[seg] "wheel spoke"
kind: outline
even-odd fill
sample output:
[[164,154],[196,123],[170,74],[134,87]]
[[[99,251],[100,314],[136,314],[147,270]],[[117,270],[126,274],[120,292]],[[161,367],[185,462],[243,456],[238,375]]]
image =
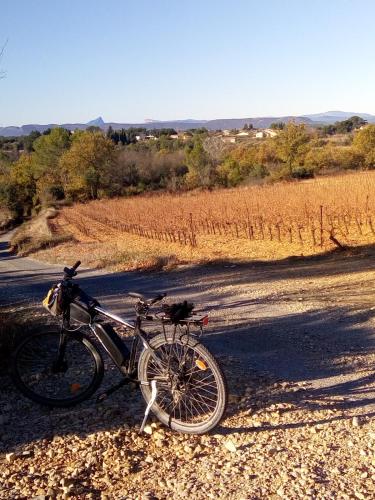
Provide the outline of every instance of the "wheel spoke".
[[59,361],[59,366],[55,366],[58,357],[61,334],[56,332],[35,335],[26,340],[17,353],[16,368],[22,386],[40,399],[51,403],[56,400],[67,401],[75,398],[86,391],[91,385],[96,375],[96,364],[92,353],[79,338],[65,336],[64,358]]
[[[197,425],[206,421],[214,413],[218,403],[219,396],[217,382],[209,360],[193,347],[177,341],[173,343],[164,343],[154,350],[163,365],[168,369],[168,381],[162,386],[158,385],[159,392],[156,403],[159,409],[174,420],[188,424]],[[147,368],[147,380],[155,379],[161,371],[150,356]],[[196,365],[196,360],[202,360],[207,367],[204,371]]]

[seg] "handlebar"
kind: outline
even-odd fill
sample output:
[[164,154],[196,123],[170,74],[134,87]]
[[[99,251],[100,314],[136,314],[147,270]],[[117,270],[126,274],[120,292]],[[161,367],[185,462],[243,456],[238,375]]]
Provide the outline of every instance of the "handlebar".
[[73,266],[72,268],[74,271],[80,266],[81,262],[81,261],[78,260]]
[[64,279],[70,279],[77,275],[76,269],[80,266],[81,262],[81,261],[78,260],[72,267],[72,268],[65,267],[64,270]]

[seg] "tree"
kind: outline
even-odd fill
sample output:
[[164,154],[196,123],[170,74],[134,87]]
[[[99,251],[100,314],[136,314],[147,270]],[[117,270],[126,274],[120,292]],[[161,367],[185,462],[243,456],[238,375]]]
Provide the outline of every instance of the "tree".
[[375,168],[375,125],[368,125],[354,134],[353,146],[360,152],[364,155],[365,160],[365,164],[367,168]]
[[101,132],[101,128],[99,126],[91,125],[86,128],[87,133],[88,132]]
[[71,148],[62,155],[59,163],[64,179],[64,187],[66,191],[73,199],[98,199],[99,189],[107,187],[110,176],[110,171],[114,164],[114,156],[115,148],[113,142],[102,134],[102,132],[88,132],[86,131],[75,134]]
[[10,172],[10,183],[14,185],[17,192],[17,197],[23,208],[24,213],[29,215],[35,202],[36,188],[37,190],[35,174],[33,166],[32,157],[30,154],[25,153],[20,156],[18,161],[12,165]]
[[283,130],[285,128],[286,124],[283,122],[273,122],[272,124],[271,122],[270,128],[274,130]]
[[349,133],[356,129],[360,128],[362,126],[367,124],[367,121],[358,116],[353,116],[347,120],[336,122],[334,126],[335,126],[337,133]]
[[197,137],[193,143],[193,145],[187,148],[185,152],[186,164],[188,171],[186,178],[187,182],[190,187],[196,187],[200,186],[207,187],[212,184],[214,171],[213,166],[203,146],[201,139]]
[[304,165],[313,173],[317,172],[322,169],[360,169],[364,162],[364,156],[356,148],[344,146],[339,146],[327,145],[325,146],[312,148],[305,157]]
[[59,166],[59,161],[64,152],[70,147],[71,140],[71,136],[69,131],[63,128],[55,128],[47,135],[42,135],[33,142],[33,146],[34,152],[32,156],[33,166],[37,183],[37,190],[42,199],[49,196],[56,187],[61,189],[63,184],[63,180]]
[[22,221],[23,215],[30,215],[32,209],[34,204],[34,197],[36,190],[36,185],[32,167],[31,155],[27,154],[22,154],[18,161],[12,164],[5,162],[0,162],[0,206],[9,210],[13,218],[18,221]]
[[239,185],[243,181],[243,177],[241,174],[239,163],[235,160],[229,155],[222,163],[218,166],[217,171],[219,182],[226,187],[233,187]]
[[30,153],[33,151],[34,151],[33,145],[34,141],[40,137],[41,135],[40,131],[34,130],[28,136],[24,137],[23,142],[23,146],[25,151]]
[[292,175],[293,169],[296,165],[298,158],[306,152],[306,145],[310,140],[310,136],[307,132],[304,124],[297,124],[293,122],[289,122],[277,137],[276,141],[278,148],[278,153],[282,161],[286,163],[289,175]]
[[334,135],[337,131],[337,127],[334,125],[331,124],[323,126],[317,128],[322,131],[323,135]]
[[106,133],[107,138],[111,139],[111,137],[114,131],[111,125],[109,125],[109,126]]
[[333,124],[329,124],[318,128],[323,132],[324,135],[333,135],[339,133],[344,134],[349,133],[357,129],[358,129],[367,124],[367,121],[362,118],[358,116],[354,116],[342,121],[337,121]]

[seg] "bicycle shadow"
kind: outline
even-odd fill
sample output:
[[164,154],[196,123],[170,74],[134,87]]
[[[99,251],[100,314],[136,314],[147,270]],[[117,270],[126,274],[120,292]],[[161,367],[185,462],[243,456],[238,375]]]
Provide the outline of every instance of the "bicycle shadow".
[[[316,425],[350,417],[336,415],[323,421],[319,415],[320,410],[350,411],[362,409],[362,416],[371,416],[375,407],[375,373],[368,370],[368,358],[374,359],[375,352],[375,339],[369,324],[373,318],[374,311],[356,311],[346,308],[339,308],[332,317],[324,310],[272,318],[261,323],[223,332],[213,331],[205,337],[204,342],[220,359],[228,379],[230,398],[239,398],[229,405],[226,419],[221,427],[213,432],[225,434],[266,431]],[[66,410],[49,410],[41,408],[20,396],[12,386],[9,379],[2,377],[0,390],[1,400],[0,408],[3,419],[1,449],[8,452],[28,443],[43,439],[51,440],[59,436],[77,435],[82,437],[99,432],[131,432],[137,430],[142,419],[145,405],[138,391],[127,387],[119,390],[103,403],[97,405],[94,398],[74,408]],[[310,420],[276,424],[237,426],[230,422],[239,415],[268,414],[276,404],[286,404],[287,408],[279,410],[281,414],[307,410],[312,414]],[[120,376],[110,361],[106,359],[106,376],[100,392],[120,380]],[[359,363],[357,373],[353,371],[353,362]],[[245,392],[249,387],[251,393],[246,397]]]
[[[321,305],[322,291],[315,287],[303,290],[304,300],[317,301],[315,306],[298,311],[288,308],[289,303],[298,303],[302,290],[283,290],[276,296],[271,292],[260,297],[238,296],[236,285],[255,287],[275,281],[312,280],[316,277],[337,276],[351,272],[353,276],[368,271],[371,262],[362,255],[339,256],[331,254],[325,257],[290,260],[280,263],[255,263],[239,264],[234,268],[225,264],[184,268],[167,273],[141,273],[137,272],[93,275],[83,273],[79,281],[83,288],[100,299],[104,305],[126,315],[132,315],[132,302],[125,299],[126,291],[156,292],[165,290],[174,299],[187,298],[211,310],[213,321],[203,340],[222,362],[229,381],[229,393],[238,400],[230,404],[226,420],[216,432],[226,433],[245,432],[260,432],[270,426],[237,426],[231,423],[231,419],[243,414],[250,416],[256,412],[269,412],[273,405],[286,404],[285,413],[291,414],[307,408],[313,416],[307,421],[274,424],[273,429],[316,425],[323,420],[317,413],[326,409],[340,412],[361,411],[364,416],[372,415],[375,398],[375,382],[372,368],[375,355],[375,339],[373,328],[375,310],[371,308],[373,281],[368,278],[356,287],[344,283],[326,286],[327,306]],[[133,432],[142,420],[144,405],[139,393],[126,387],[117,392],[101,405],[96,405],[94,398],[71,410],[46,410],[22,398],[11,385],[9,379],[2,377],[0,381],[0,446],[3,451],[11,451],[40,439],[51,439],[73,433],[82,436],[98,432]],[[22,273],[7,278],[7,297],[20,297],[23,291],[32,292],[35,300],[42,298],[50,282],[59,277],[53,270],[46,274],[29,271],[23,279]],[[107,369],[104,388],[117,382],[119,376],[107,359]],[[231,313],[228,322],[219,316],[222,311]],[[253,390],[249,397],[241,402],[249,385]],[[330,302],[330,295],[334,290],[334,301]],[[346,416],[332,416],[332,421]],[[373,247],[366,249],[371,254]]]

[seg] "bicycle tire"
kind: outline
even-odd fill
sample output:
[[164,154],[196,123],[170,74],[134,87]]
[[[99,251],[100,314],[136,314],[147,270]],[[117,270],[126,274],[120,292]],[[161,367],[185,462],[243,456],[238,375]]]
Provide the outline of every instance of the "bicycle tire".
[[[24,339],[17,347],[13,354],[11,364],[11,377],[15,385],[24,396],[39,404],[50,407],[68,407],[78,404],[87,399],[97,390],[103,380],[104,368],[102,356],[89,337],[81,332],[65,332],[67,344],[66,356],[69,351],[71,358],[63,361],[67,367],[59,372],[54,371],[50,365],[51,360],[56,358],[56,347],[60,341],[62,331],[57,328],[51,328],[40,332],[35,332]],[[58,375],[61,381],[65,384],[66,397],[51,397],[47,390],[42,391],[40,381],[46,382],[51,390],[56,390]],[[91,370],[88,383],[83,389],[82,383],[84,370],[88,368],[88,362]],[[68,374],[73,377],[74,382],[67,380]],[[45,366],[44,372],[42,368],[44,362]],[[67,378],[62,381],[63,376]],[[75,364],[73,369],[73,361]]]
[[[164,387],[158,389],[158,396],[151,410],[160,421],[172,429],[186,434],[204,434],[216,427],[222,419],[225,413],[227,402],[227,386],[225,377],[217,361],[211,353],[195,338],[185,335],[178,336],[174,338],[172,334],[161,333],[150,340],[150,346],[154,351],[158,358],[165,365],[166,356],[175,356],[174,365],[179,355],[189,351],[190,360],[188,372],[183,366],[184,374],[181,370],[181,362],[178,369],[180,371],[178,376],[182,381],[178,390],[179,405],[184,404],[186,408],[185,417],[183,417],[183,411],[180,406],[176,413],[176,390],[172,387],[174,383],[170,380]],[[148,382],[157,376],[157,370],[162,371],[156,364],[152,357],[150,349],[146,349],[141,352],[138,365],[138,377],[141,382]],[[202,395],[211,393],[203,391],[212,391],[212,398],[216,395],[215,407],[205,416],[204,412],[207,401]],[[141,383],[141,391],[147,405],[151,397],[150,387]],[[168,391],[170,394],[169,399],[173,399],[173,408],[168,401]],[[200,405],[202,412],[202,421],[197,410]],[[189,410],[193,421],[189,422],[187,418]],[[193,395],[192,391],[195,383],[196,389]],[[203,394],[198,395],[198,387]]]

